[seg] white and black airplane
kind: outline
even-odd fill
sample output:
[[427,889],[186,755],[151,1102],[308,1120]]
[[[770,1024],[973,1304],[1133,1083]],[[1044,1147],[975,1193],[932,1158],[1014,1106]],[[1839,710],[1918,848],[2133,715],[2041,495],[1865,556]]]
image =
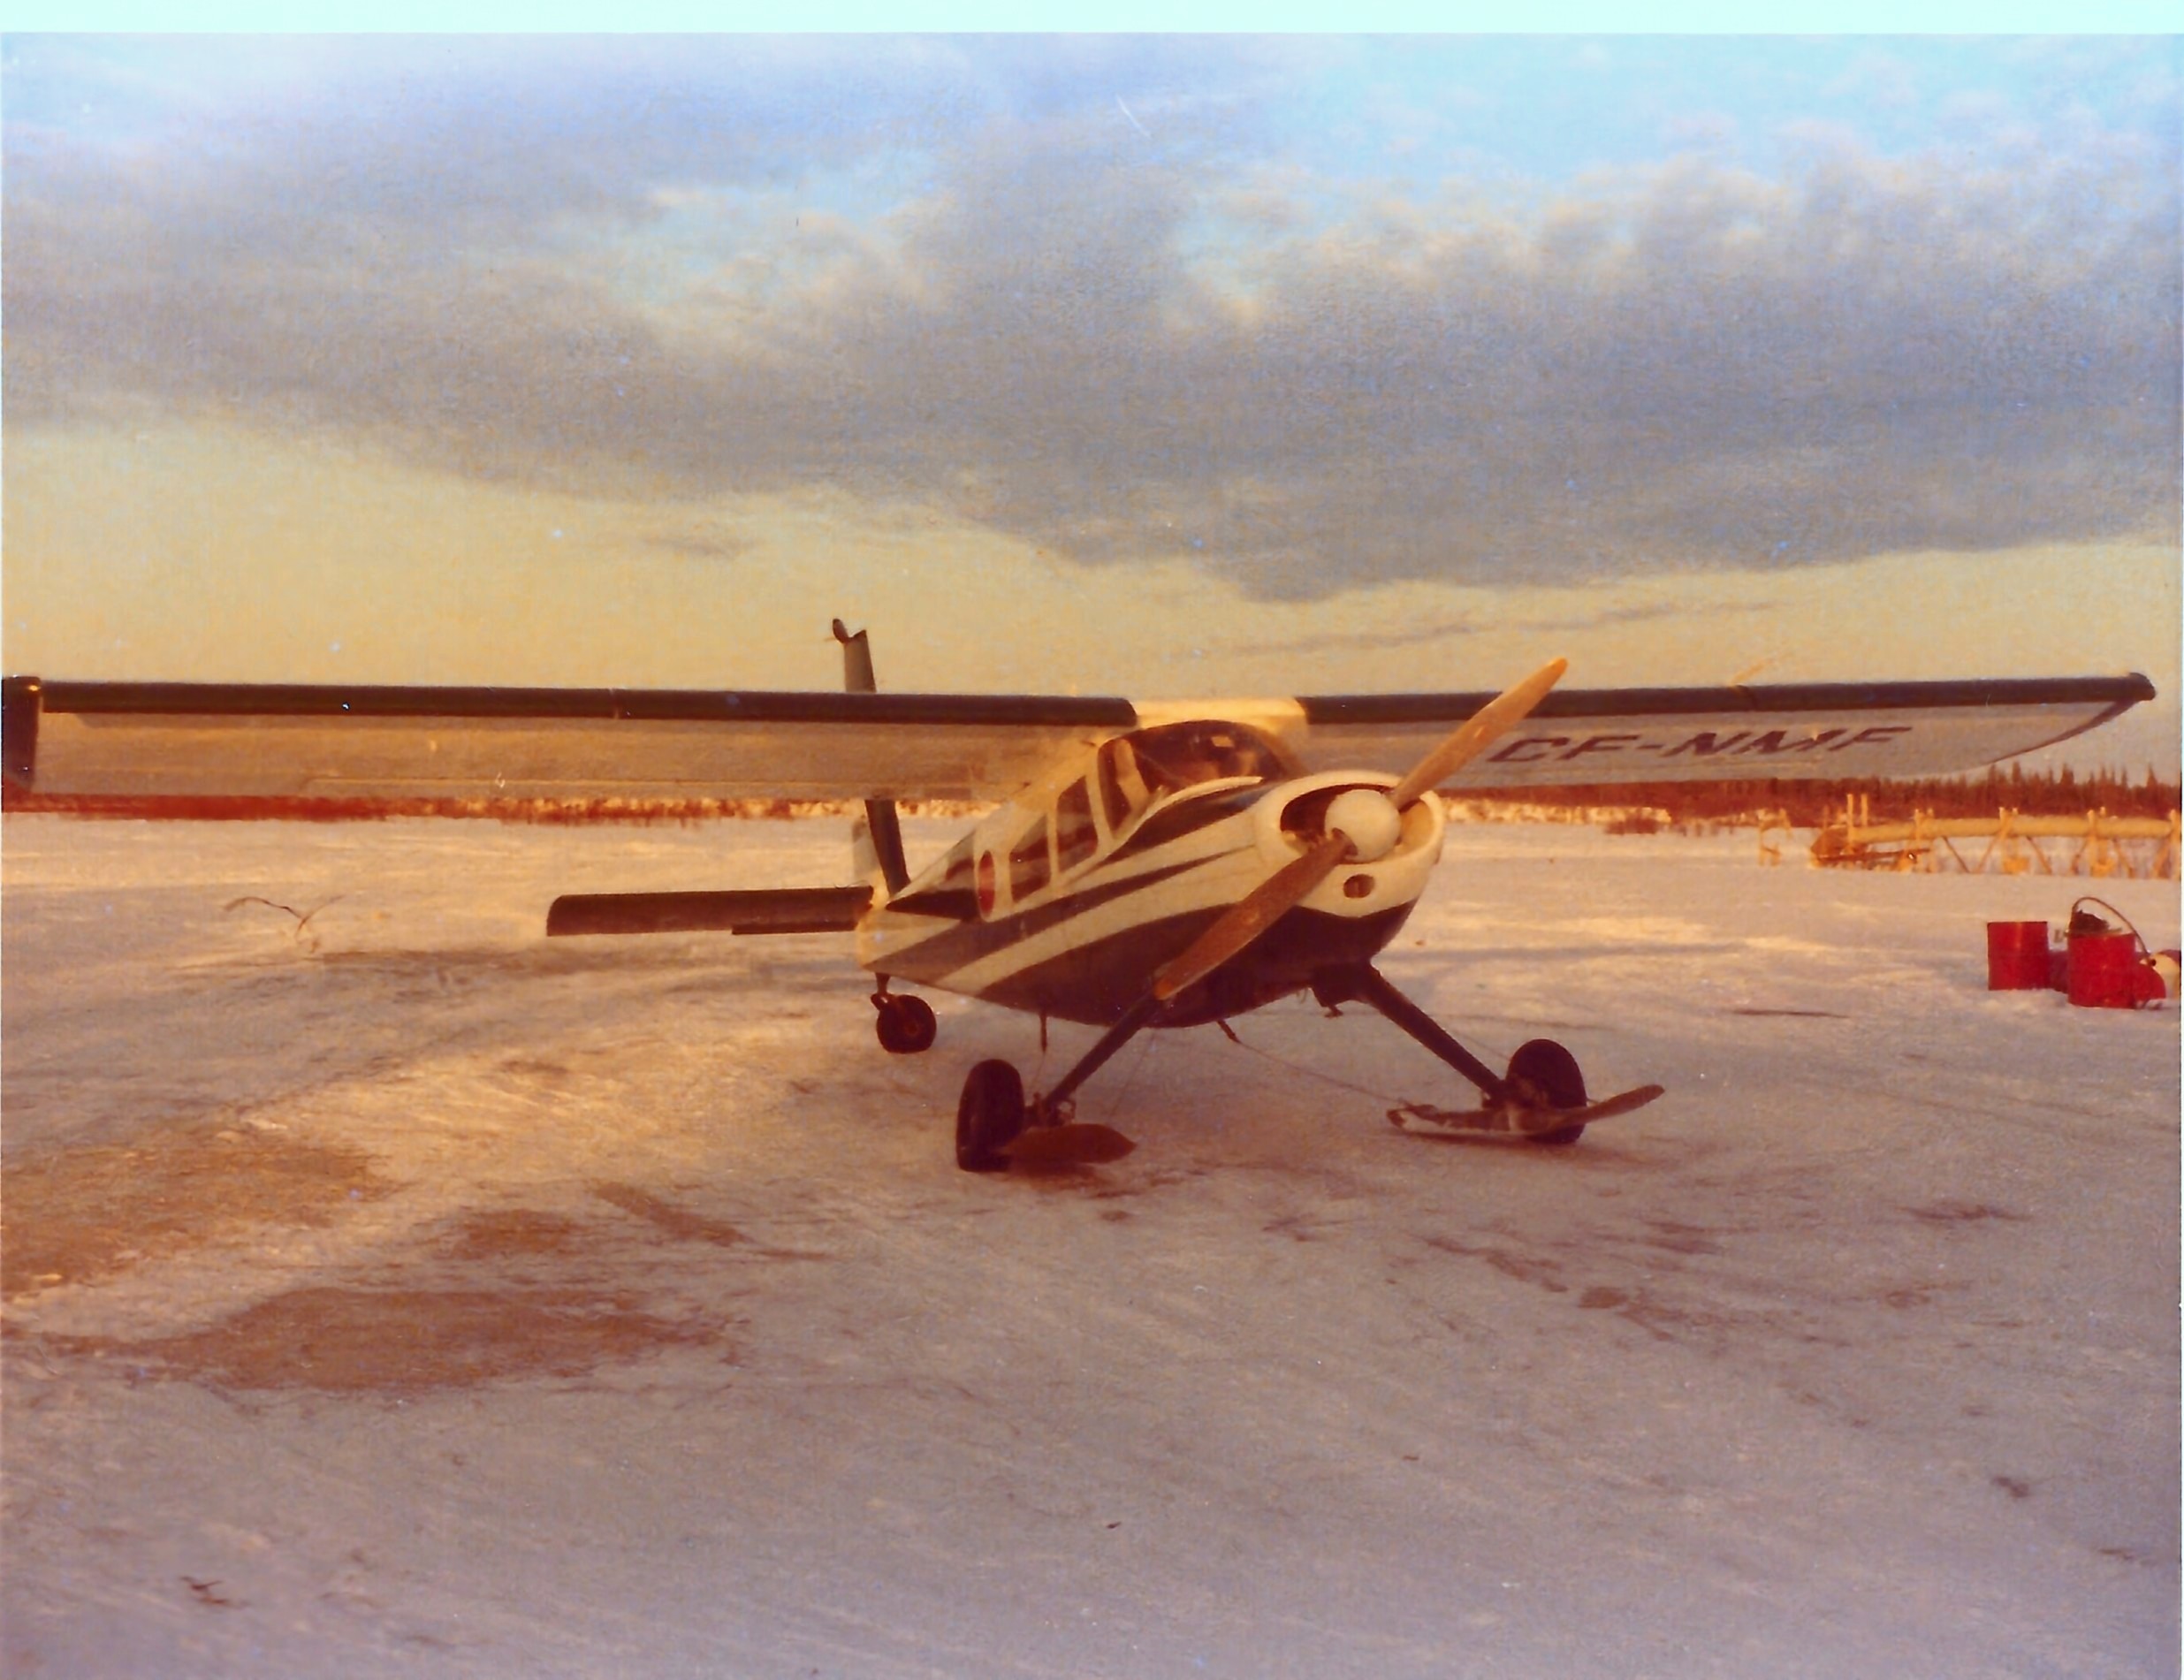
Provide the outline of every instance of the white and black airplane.
[[[1075,1067],[1029,1100],[1011,1064],[990,1060],[971,1068],[959,1104],[955,1158],[969,1171],[995,1170],[1024,1155],[1098,1159],[1130,1147],[1107,1129],[1071,1124],[1074,1093],[1141,1029],[1217,1022],[1295,992],[1370,1006],[1479,1088],[1481,1106],[1443,1121],[1556,1145],[1661,1093],[1648,1085],[1594,1103],[1573,1057],[1549,1039],[1526,1043],[1498,1075],[1460,1045],[1374,966],[1419,899],[1442,849],[1445,814],[1434,789],[1788,777],[1905,777],[1965,770],[2051,744],[2108,721],[2155,692],[2144,677],[1552,691],[1564,665],[1557,659],[1507,691],[1137,704],[1120,698],[878,694],[866,637],[834,623],[847,675],[844,693],[5,681],[4,767],[9,783],[41,793],[299,798],[694,796],[862,800],[856,885],[808,889],[563,896],[550,908],[548,934],[854,932],[858,962],[876,977],[879,1042],[896,1054],[929,1049],[937,1032],[931,1007],[894,985],[931,987],[1105,1030]],[[954,847],[913,876],[903,855],[896,800],[998,801]]]

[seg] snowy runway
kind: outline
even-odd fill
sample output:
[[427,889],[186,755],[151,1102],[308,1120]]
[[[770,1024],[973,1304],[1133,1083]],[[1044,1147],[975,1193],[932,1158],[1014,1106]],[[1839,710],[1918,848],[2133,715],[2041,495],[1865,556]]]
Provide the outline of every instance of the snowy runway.
[[[544,941],[544,908],[556,893],[834,885],[848,848],[833,823],[555,831],[464,823],[149,825],[11,817],[4,828],[5,1578],[1,1656],[8,1674],[1497,1675],[2174,1674],[2177,1665],[2177,1015],[2071,1010],[2058,995],[1985,992],[1983,921],[2062,916],[2089,887],[2164,946],[2178,940],[2173,884],[1838,875],[1755,864],[1749,841],[1456,825],[1445,865],[1383,967],[1492,1062],[1542,1032],[1576,1050],[1596,1094],[1658,1080],[1669,1095],[1564,1151],[1400,1137],[1382,1115],[1398,1099],[1460,1104],[1468,1089],[1376,1016],[1289,1002],[1236,1023],[1140,1039],[1086,1087],[1080,1111],[1140,1144],[1114,1167],[1036,1178],[957,1173],[948,1137],[963,1071],[995,1054],[1051,1083],[1093,1035],[1058,1024],[1040,1076],[1035,1022],[940,997],[940,1045],[918,1059],[881,1053],[845,936]],[[909,824],[914,860],[951,826]]]

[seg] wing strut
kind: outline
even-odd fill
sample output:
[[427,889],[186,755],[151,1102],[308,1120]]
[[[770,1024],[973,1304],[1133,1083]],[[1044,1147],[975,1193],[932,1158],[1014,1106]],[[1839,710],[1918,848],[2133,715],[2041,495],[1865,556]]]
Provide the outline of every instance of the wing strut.
[[[902,893],[909,881],[897,810],[892,799],[868,799],[864,802],[869,834],[890,897]],[[877,693],[876,675],[866,630],[850,633],[838,617],[832,621],[832,634],[843,649],[845,692]]]

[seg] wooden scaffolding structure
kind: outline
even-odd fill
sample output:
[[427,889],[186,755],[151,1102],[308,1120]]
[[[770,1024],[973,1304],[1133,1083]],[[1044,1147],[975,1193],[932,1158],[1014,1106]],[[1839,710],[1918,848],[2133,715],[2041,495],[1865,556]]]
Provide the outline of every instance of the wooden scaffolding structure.
[[2116,817],[2101,809],[2078,816],[2034,815],[2004,808],[1994,817],[1941,818],[1918,810],[1907,820],[1873,821],[1869,794],[1848,798],[1841,813],[1816,832],[1810,852],[1815,866],[1906,871],[2064,875],[2096,878],[2175,878],[2179,869],[2180,814],[2173,811],[2165,817]]

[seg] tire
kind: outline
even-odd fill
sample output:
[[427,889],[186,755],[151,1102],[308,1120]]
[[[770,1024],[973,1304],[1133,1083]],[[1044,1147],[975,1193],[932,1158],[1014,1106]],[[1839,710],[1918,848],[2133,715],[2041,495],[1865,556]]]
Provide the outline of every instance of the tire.
[[977,1063],[969,1074],[959,1102],[955,1138],[956,1165],[971,1173],[1005,1170],[1009,1162],[1002,1150],[1022,1132],[1026,1119],[1021,1079],[1013,1065],[997,1059]]
[[912,996],[889,997],[879,1005],[876,1030],[880,1045],[891,1054],[917,1054],[930,1049],[937,1038],[937,1022],[932,1009],[921,999]]
[[[1522,1079],[1557,1108],[1581,1106],[1588,1100],[1582,1073],[1573,1054],[1559,1042],[1537,1038],[1522,1045],[1511,1060],[1506,1076],[1512,1083]],[[1534,1135],[1531,1141],[1547,1147],[1565,1147],[1577,1143],[1586,1130],[1583,1122]]]

